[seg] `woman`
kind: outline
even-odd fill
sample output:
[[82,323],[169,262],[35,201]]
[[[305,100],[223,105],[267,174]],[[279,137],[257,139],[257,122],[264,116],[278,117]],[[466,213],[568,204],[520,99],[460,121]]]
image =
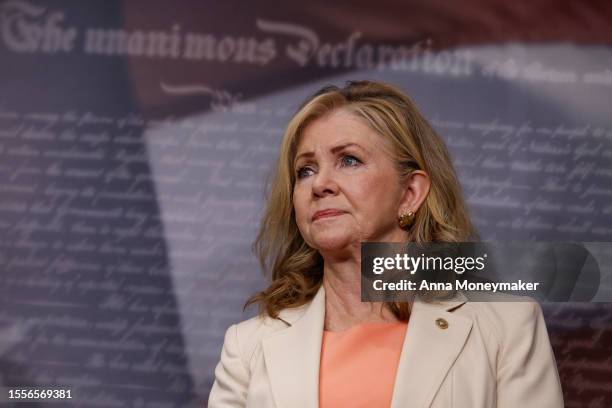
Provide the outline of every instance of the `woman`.
[[449,156],[443,142],[418,111],[413,102],[398,89],[380,82],[349,82],[345,88],[325,87],[304,103],[288,124],[261,228],[254,246],[265,269],[269,265],[273,277],[269,287],[246,302],[260,304],[260,315],[230,327],[226,333],[221,359],[215,370],[216,379],[209,398],[209,407],[470,407],[563,407],[560,383],[541,310],[535,302],[470,303],[460,294],[447,302],[379,303],[360,302],[360,243],[364,241],[399,242],[466,242],[475,237]]

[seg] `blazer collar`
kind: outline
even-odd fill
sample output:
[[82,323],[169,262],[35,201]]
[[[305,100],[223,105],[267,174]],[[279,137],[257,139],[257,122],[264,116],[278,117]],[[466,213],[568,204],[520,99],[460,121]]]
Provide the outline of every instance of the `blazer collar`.
[[[414,303],[402,349],[393,391],[392,408],[399,408],[409,402],[412,407],[428,407],[444,378],[464,345],[472,325],[471,319],[451,313],[467,301],[464,295],[458,294],[453,300],[442,303],[425,303],[418,300]],[[273,396],[278,408],[292,407],[301,408],[318,408],[320,354],[324,327],[325,307],[325,292],[322,285],[312,301],[304,307],[281,312],[280,317],[289,327],[274,333],[263,339],[263,351]],[[445,319],[449,326],[442,330],[436,323],[436,319]]]
[[[441,384],[463,348],[472,327],[472,319],[451,312],[463,305],[467,300],[463,294],[459,293],[454,300],[438,303],[426,303],[418,300],[414,303],[402,349],[395,382],[391,408],[405,407],[407,403],[412,407],[429,407]],[[442,326],[437,323],[438,319],[446,320],[446,326]]]
[[301,408],[318,408],[318,402],[320,354],[324,326],[325,304],[325,294],[322,286],[308,306],[295,310],[288,310],[280,314],[281,319],[291,326],[279,331],[263,339],[263,349],[266,366],[271,384],[272,393],[278,408],[292,407]]

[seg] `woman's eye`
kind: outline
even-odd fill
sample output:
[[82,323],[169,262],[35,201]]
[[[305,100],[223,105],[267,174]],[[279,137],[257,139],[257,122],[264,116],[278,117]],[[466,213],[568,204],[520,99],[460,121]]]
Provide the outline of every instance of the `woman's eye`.
[[312,174],[312,170],[310,167],[306,166],[304,167],[302,167],[297,170],[296,173],[298,179],[301,179],[308,176]]
[[345,166],[352,167],[357,165],[361,163],[361,161],[355,157],[351,155],[346,155],[342,157],[342,164]]

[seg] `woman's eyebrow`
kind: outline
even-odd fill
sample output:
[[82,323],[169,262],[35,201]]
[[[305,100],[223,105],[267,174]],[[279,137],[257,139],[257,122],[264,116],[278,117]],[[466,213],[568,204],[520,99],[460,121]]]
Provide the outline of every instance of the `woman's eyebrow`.
[[[336,153],[348,147],[356,147],[362,150],[364,149],[358,144],[353,142],[348,142],[350,143],[345,143],[335,146],[331,148],[331,152],[335,154]],[[307,151],[309,152],[304,152],[296,156],[294,163],[297,163],[298,160],[303,157],[309,158],[314,156],[314,152],[312,151]]]

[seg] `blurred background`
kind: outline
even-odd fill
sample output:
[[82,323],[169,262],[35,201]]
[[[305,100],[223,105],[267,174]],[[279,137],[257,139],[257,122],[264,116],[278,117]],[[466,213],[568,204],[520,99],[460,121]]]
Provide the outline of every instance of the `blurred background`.
[[[612,260],[601,244],[612,240],[612,2],[532,0],[528,2],[486,1],[311,1],[302,3],[124,0],[0,0],[0,386],[71,386],[74,407],[205,407],[226,327],[257,312],[241,308],[247,298],[267,282],[250,250],[262,209],[265,182],[273,166],[284,127],[303,99],[324,85],[363,79],[384,80],[409,93],[449,146],[475,223],[485,241],[584,241],[603,272],[612,268]],[[601,302],[544,303],[543,307],[568,407],[612,407],[612,306]],[[593,301],[610,299],[609,294],[597,293]]]

